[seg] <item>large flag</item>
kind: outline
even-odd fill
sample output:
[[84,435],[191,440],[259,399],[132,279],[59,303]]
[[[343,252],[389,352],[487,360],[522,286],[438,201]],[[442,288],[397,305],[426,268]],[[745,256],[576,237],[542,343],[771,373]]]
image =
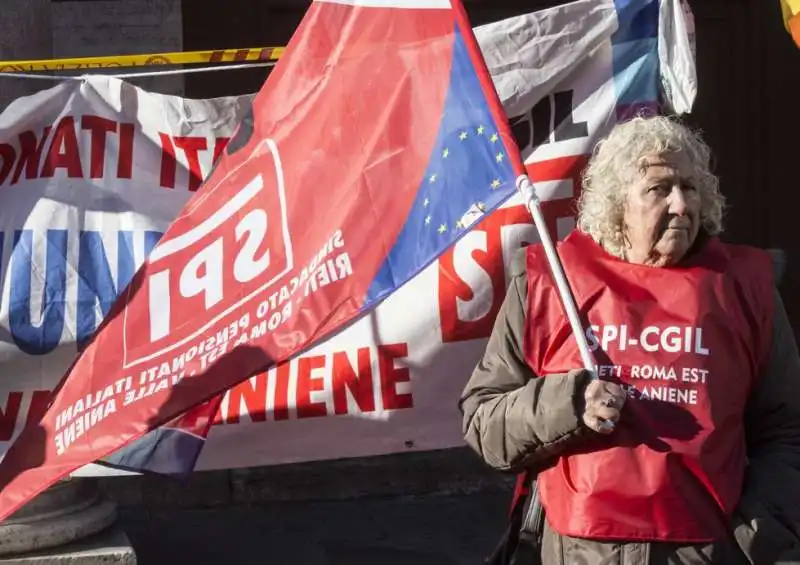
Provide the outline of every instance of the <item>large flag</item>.
[[253,103],[253,120],[245,120],[201,190],[191,199],[150,254],[56,390],[41,419],[25,427],[0,464],[0,519],[5,518],[48,486],[83,465],[102,458],[254,374],[283,361],[340,328],[399,288],[461,237],[483,215],[496,209],[515,192],[515,179],[525,171],[465,13],[458,0],[357,0],[349,3],[314,0],[283,56]]
[[[168,227],[205,179],[243,117],[248,114],[254,94],[199,101],[145,91],[120,79],[97,75],[66,82],[15,102],[0,117],[0,378],[0,459],[26,425],[40,420],[52,391]],[[201,471],[448,448],[463,445],[457,410],[453,402],[481,353],[507,286],[508,262],[517,246],[539,240],[518,193],[478,223],[434,262],[363,317],[295,356],[226,390],[217,412],[217,397],[101,459],[74,472],[77,477],[143,471],[185,476],[195,466]],[[535,181],[552,238],[563,238],[573,227],[580,171],[593,145],[618,119],[661,103],[677,111],[689,110],[696,92],[691,17],[683,0],[577,0],[570,3],[478,27],[474,31],[530,175]]]
[[[672,110],[681,113],[691,108],[697,90],[691,43],[691,12],[685,2],[636,0],[627,2],[580,0],[566,5],[510,18],[475,28],[475,35],[507,115],[512,116],[512,128],[527,160],[537,161],[531,141],[521,130],[531,129],[527,119],[532,108],[537,106],[537,118],[543,115],[541,106],[555,91],[559,106],[551,128],[559,132],[555,142],[580,139],[587,152],[591,149],[591,139],[611,125],[601,126],[595,134],[584,132],[563,103],[565,93],[588,90],[581,83],[597,73],[604,58],[603,50],[613,45],[613,67],[616,75],[613,100],[591,105],[591,114],[600,116],[616,107],[612,113],[621,120],[635,112],[652,111],[657,105],[659,84],[665,102]],[[193,470],[204,446],[212,411],[220,404],[225,414],[217,414],[217,424],[224,419],[235,420],[243,402],[252,410],[253,395],[263,386],[265,399],[271,395],[273,403],[280,403],[278,378],[268,379],[260,375],[228,392],[225,397],[198,407],[177,422],[158,428],[98,463],[118,469],[166,474],[176,477],[186,476]],[[335,392],[334,413],[342,413],[342,394],[356,394],[352,388],[346,393],[338,382],[349,370],[336,366],[326,384]],[[451,359],[446,373],[437,372],[435,366],[418,366],[417,371],[436,372],[441,380],[460,382],[464,374]],[[281,450],[291,451],[299,431],[278,444],[263,439],[266,432],[260,434],[261,444],[271,445],[270,454]],[[415,316],[405,323],[408,334],[425,333],[428,320],[424,316]],[[428,437],[447,426],[420,421],[419,425],[431,428]],[[547,174],[538,165],[532,173],[535,180],[547,181]],[[333,442],[329,452],[345,453],[341,442]],[[536,123],[536,138],[551,130]],[[374,426],[386,434],[384,444],[392,440],[385,426]],[[239,453],[247,451],[248,442],[236,442]],[[267,380],[276,380],[274,392],[267,392]],[[249,416],[257,420],[267,418],[262,411]],[[439,402],[449,402],[441,390],[436,397]],[[298,375],[298,391],[302,389],[304,371]],[[272,374],[284,374],[288,367],[278,367]],[[326,340],[314,349],[331,349]],[[596,77],[588,89],[595,97]],[[320,430],[309,430],[305,435],[320,436]],[[234,455],[226,457],[229,465],[238,459]],[[421,286],[427,284],[418,277],[413,284]],[[473,275],[465,270],[460,274],[468,279]],[[358,369],[364,370],[364,363],[359,356]],[[580,148],[573,143],[572,150],[580,152]],[[573,27],[579,20],[582,28]],[[303,354],[314,356],[313,350]],[[459,355],[461,361],[470,356]]]
[[781,10],[785,28],[790,34],[797,46],[800,47],[800,0],[780,0]]

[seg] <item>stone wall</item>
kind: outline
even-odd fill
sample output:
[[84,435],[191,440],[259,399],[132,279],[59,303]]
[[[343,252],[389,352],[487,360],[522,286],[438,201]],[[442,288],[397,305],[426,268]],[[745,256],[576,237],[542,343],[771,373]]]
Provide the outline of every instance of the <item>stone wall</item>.
[[107,477],[100,480],[104,492],[122,508],[143,507],[154,509],[201,508],[259,505],[281,502],[301,502],[329,500],[346,500],[379,497],[474,494],[492,492],[511,498],[515,476],[498,472],[488,467],[468,447],[434,451],[263,467],[197,472],[184,481],[171,480],[162,476]]
[[[69,1],[56,1],[52,2],[53,27],[53,51],[55,57],[77,57],[183,51],[181,0],[101,0],[87,1],[73,0]],[[125,79],[149,91],[171,94],[182,95],[184,90],[184,79],[182,75]],[[111,69],[109,73],[134,72],[137,69]]]
[[[3,11],[0,20],[0,59],[5,60],[34,59],[51,58],[53,49],[53,38],[51,22],[51,0],[3,0]],[[0,109],[4,109],[10,102],[19,97],[31,94],[41,89],[51,86],[48,81],[16,78],[3,76],[0,80]]]

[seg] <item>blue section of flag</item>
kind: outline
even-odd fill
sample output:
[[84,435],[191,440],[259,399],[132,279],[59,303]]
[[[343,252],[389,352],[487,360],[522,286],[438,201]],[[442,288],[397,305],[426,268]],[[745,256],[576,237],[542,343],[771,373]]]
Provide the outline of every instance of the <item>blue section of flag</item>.
[[633,104],[641,102],[655,101],[658,96],[660,80],[659,74],[660,70],[657,39],[643,39],[614,46],[615,87],[617,94],[617,105]]
[[659,5],[657,0],[614,0],[620,29],[612,37],[612,43],[616,44],[650,38],[656,38],[658,34],[658,23]]
[[102,460],[96,461],[99,464],[113,468],[141,473],[152,473],[169,476],[178,479],[184,479],[191,474],[202,449],[205,443],[205,439],[186,431],[174,428],[162,427],[154,430]]
[[515,175],[506,147],[500,138],[483,89],[461,33],[456,25],[452,56],[451,76],[436,141],[415,200],[403,229],[368,291],[366,307],[385,297],[411,278],[440,255],[484,215],[494,210],[515,192]]
[[615,0],[619,25],[619,28],[612,37],[612,63],[615,89],[618,107],[653,104],[658,100],[660,84],[660,69],[658,55],[658,40],[659,6],[657,0]]

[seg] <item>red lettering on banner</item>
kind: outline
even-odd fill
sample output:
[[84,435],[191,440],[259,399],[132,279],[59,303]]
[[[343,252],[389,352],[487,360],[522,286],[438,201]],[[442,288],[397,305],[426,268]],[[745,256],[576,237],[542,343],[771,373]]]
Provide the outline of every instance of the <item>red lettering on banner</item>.
[[230,137],[221,137],[216,139],[212,161],[212,164],[217,162],[220,157],[230,141]]
[[[285,420],[289,418],[289,382],[291,370],[291,365],[288,363],[283,363],[275,368],[271,373],[276,382],[275,387],[275,398],[274,402],[273,413],[275,420]],[[266,373],[263,377],[266,378]]]
[[[59,168],[64,170],[68,178],[79,178],[88,173],[88,178],[100,178],[104,176],[108,142],[111,136],[118,135],[119,147],[117,167],[117,178],[130,179],[132,175],[133,157],[134,123],[120,123],[98,116],[87,114],[80,117],[66,116],[54,125],[45,127],[38,136],[34,131],[25,131],[18,134],[19,150],[11,143],[0,144],[0,157],[2,161],[0,168],[0,184],[4,184],[11,177],[10,184],[16,184],[22,179],[33,180],[40,178],[54,178]],[[84,146],[88,148],[88,155],[85,160],[82,156],[80,134],[85,132],[87,139]],[[44,148],[48,140],[50,144],[45,154]]]
[[365,347],[357,350],[357,369],[354,369],[346,352],[337,352],[333,354],[333,393],[334,413],[338,415],[349,413],[347,391],[351,393],[353,399],[361,412],[375,412],[375,404],[370,349]]
[[[521,243],[505,235],[516,226],[530,225],[534,222],[526,208],[521,205],[498,210],[483,220],[439,259],[439,274],[438,297],[443,342],[455,342],[489,337],[506,292],[505,263],[513,255],[513,249],[506,249],[507,246]],[[557,239],[557,227],[559,218],[575,218],[575,201],[580,192],[580,176],[587,162],[586,155],[559,158],[527,165],[528,174],[536,182],[571,180],[574,189],[571,197],[554,199],[542,202],[542,211],[546,221],[548,231],[553,239]]]
[[324,379],[319,375],[315,376],[312,372],[325,368],[325,356],[311,356],[309,357],[302,357],[298,361],[297,396],[297,404],[296,406],[298,418],[307,418],[325,416],[327,412],[326,402],[312,402],[311,397],[311,393],[317,391],[324,391],[325,387]]
[[563,157],[526,165],[529,176],[537,182],[568,180],[572,181],[575,190],[571,198],[559,198],[546,201],[541,204],[548,230],[554,240],[557,236],[557,223],[559,218],[574,218],[576,214],[575,203],[580,194],[581,188],[581,175],[588,162],[588,154],[575,156]]
[[26,424],[29,425],[39,422],[44,415],[51,397],[51,391],[45,390],[34,390],[28,410],[28,414],[26,420]]
[[[238,424],[243,415],[249,416],[250,421],[255,422],[267,421],[267,412],[271,412],[275,421],[289,419],[289,379],[292,366],[288,363],[283,363],[271,371],[258,374],[230,389],[223,399],[223,404],[217,412],[213,424],[217,425],[228,424]],[[269,382],[272,378],[275,382],[273,406],[269,407],[267,400]]]
[[[524,206],[499,209],[486,218],[449,251],[439,258],[439,285],[438,296],[443,343],[480,338],[489,335],[505,294],[505,276],[502,243],[503,227],[518,224],[532,224],[532,219]],[[467,281],[465,271],[473,271],[472,280]],[[483,293],[477,295],[475,287],[483,289]],[[469,309],[469,313],[458,312]],[[480,307],[471,307],[474,303]]]
[[[117,142],[116,179],[132,179],[134,156],[135,124],[126,122],[122,123],[100,116],[86,114],[79,116],[67,116],[37,132],[30,130],[18,133],[18,144],[8,142],[0,144],[0,184],[5,184],[10,178],[10,184],[16,184],[21,180],[34,180],[40,178],[53,178],[59,168],[64,170],[68,178],[103,178],[106,174],[106,162],[113,153],[108,150],[114,136]],[[186,182],[187,191],[196,191],[213,165],[221,156],[230,141],[229,137],[173,136],[159,131],[161,148],[160,183],[161,188],[175,189],[178,161],[184,162],[188,172]]]
[[[229,390],[228,397],[228,404],[227,423],[239,423],[240,419],[242,405],[245,406],[246,413],[250,415],[250,419],[254,422],[266,420],[266,410],[267,380],[265,372],[252,377]],[[221,410],[217,410],[218,419],[221,414]]]
[[[223,414],[223,410],[221,406],[216,412],[213,419],[212,424],[213,426],[217,426],[221,425],[225,423],[227,419],[225,414]],[[223,397],[223,405],[230,396],[234,389],[229,389],[228,393]],[[237,421],[233,423],[238,423],[239,412],[237,408],[237,415],[236,413]],[[252,378],[257,378],[256,376]]]
[[410,370],[406,367],[399,368],[394,365],[396,359],[408,356],[408,346],[406,342],[401,344],[383,345],[378,346],[378,354],[380,366],[381,388],[384,409],[390,410],[410,408],[414,405],[411,393],[398,393],[397,388],[398,383],[410,382]]
[[203,177],[200,164],[199,152],[207,150],[207,140],[203,137],[182,136],[173,138],[174,145],[184,153],[189,169],[188,191],[196,191],[201,184]]
[[5,406],[0,408],[0,441],[10,441],[13,436],[23,397],[23,392],[9,392]]
[[130,123],[121,123],[119,134],[119,150],[117,168],[117,178],[122,179],[131,179],[133,166],[134,128],[134,124]]
[[[245,416],[252,422],[289,420],[289,407],[295,408],[296,418],[301,419],[336,415],[373,413],[379,410],[395,410],[413,408],[413,398],[410,388],[411,374],[407,367],[396,366],[397,360],[408,356],[408,343],[399,343],[359,348],[353,351],[335,351],[324,354],[298,358],[258,375],[231,388],[226,394],[213,425],[240,423]],[[329,402],[311,397],[315,394],[328,395],[334,400]],[[291,374],[296,375],[296,386],[289,387]],[[375,387],[383,406],[376,406]],[[348,402],[348,394],[355,402]],[[274,380],[274,397],[271,393]],[[330,370],[331,380],[326,379]],[[398,390],[405,385],[406,390]]]
[[[5,405],[0,404],[0,442],[10,441],[14,435],[16,427],[20,420],[20,416],[25,416],[21,412],[25,396],[29,394],[29,391],[14,391],[8,393],[6,397]],[[50,400],[51,395],[51,391],[45,390],[35,390],[30,392],[31,399],[27,406],[27,414],[24,418],[26,425],[30,425],[34,424],[40,420],[44,413]]]
[[98,179],[104,176],[105,159],[107,138],[109,133],[116,133],[118,125],[117,122],[102,117],[90,115],[86,115],[82,117],[81,125],[82,129],[90,131],[90,178]]
[[160,172],[160,187],[174,189],[177,165],[175,154],[175,149],[170,136],[165,133],[159,132],[159,136],[162,149]]
[[177,152],[181,151],[189,171],[187,185],[188,191],[196,191],[201,185],[205,177],[203,169],[210,170],[211,166],[218,160],[231,138],[227,137],[215,138],[211,162],[205,168],[201,162],[201,154],[209,150],[209,138],[196,136],[180,136],[172,137],[160,131],[159,136],[162,149],[160,181],[160,187],[174,189],[176,185],[176,179],[178,156]]
[[0,157],[3,163],[0,169],[0,184],[4,184],[12,170],[16,157],[16,152],[13,146],[7,143],[0,143]]
[[65,169],[69,178],[81,178],[83,174],[77,136],[73,117],[67,116],[60,121],[53,134],[48,153],[40,174],[40,178],[53,178],[56,169],[61,168]]
[[11,183],[16,184],[19,180],[24,169],[26,179],[34,179],[38,177],[38,172],[41,156],[45,141],[49,134],[52,126],[48,126],[44,128],[41,138],[37,138],[36,134],[32,131],[25,131],[19,134],[20,149],[13,177]]
[[[289,406],[296,407],[296,417],[300,419],[325,416],[376,412],[374,386],[380,386],[379,396],[382,400],[384,410],[396,410],[414,407],[411,390],[399,391],[397,386],[411,381],[409,368],[396,366],[397,360],[408,356],[408,346],[405,342],[371,347],[362,347],[355,350],[356,365],[346,351],[336,351],[328,354],[299,358],[253,377],[230,389],[223,401],[223,409],[216,412],[213,425],[238,424],[244,415],[252,422],[265,422],[269,413],[274,421],[289,420]],[[50,400],[51,391],[45,390],[9,392],[5,406],[0,405],[0,442],[11,440],[20,417],[23,404],[27,404],[27,414],[24,418],[28,426],[40,420]],[[332,411],[325,401],[312,401],[312,392],[328,392],[324,371],[330,367],[332,371]],[[197,413],[192,412],[169,426],[173,427],[195,426]],[[297,377],[297,388],[290,393],[290,376],[293,369]],[[373,377],[373,361],[378,366],[377,382]],[[274,396],[269,395],[270,380],[274,380]],[[347,400],[349,390],[355,405],[350,405]],[[30,404],[23,402],[26,394],[31,396]]]

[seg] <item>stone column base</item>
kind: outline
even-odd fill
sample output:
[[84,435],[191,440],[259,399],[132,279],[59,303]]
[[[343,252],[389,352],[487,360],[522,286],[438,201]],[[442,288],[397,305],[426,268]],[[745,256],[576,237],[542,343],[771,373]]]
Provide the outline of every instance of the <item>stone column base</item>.
[[116,508],[114,504],[99,493],[96,479],[68,479],[56,484],[38,496],[7,520],[0,523],[0,558],[7,556],[43,550],[63,545],[90,536],[107,528],[116,521]]
[[61,546],[42,551],[6,557],[0,557],[0,565],[137,565],[137,559],[133,548],[124,532],[119,526],[113,526],[86,539],[77,541]]

